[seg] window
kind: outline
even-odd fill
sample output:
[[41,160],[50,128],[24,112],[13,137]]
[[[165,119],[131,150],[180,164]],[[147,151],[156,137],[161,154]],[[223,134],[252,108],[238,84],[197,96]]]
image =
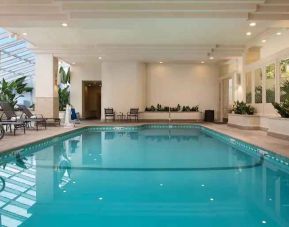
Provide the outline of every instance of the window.
[[257,69],[255,72],[255,103],[262,103],[262,71],[261,69]]
[[252,83],[251,76],[251,72],[247,72],[249,73],[246,73],[246,103],[252,103]]
[[285,59],[280,62],[280,101],[283,102],[287,99],[288,101],[289,99],[289,59]]
[[[35,57],[31,50],[27,48],[27,41],[18,38],[12,34],[11,34],[2,28],[0,28],[0,54],[1,58],[0,59],[0,80],[4,79],[7,81],[12,81],[24,76],[27,77],[25,81],[29,86],[33,86],[32,79],[34,77],[35,63]],[[20,102],[26,105],[32,105],[32,97],[30,93],[24,95],[26,96],[19,98]]]
[[266,103],[271,103],[275,102],[275,64],[271,64],[271,65],[266,66]]

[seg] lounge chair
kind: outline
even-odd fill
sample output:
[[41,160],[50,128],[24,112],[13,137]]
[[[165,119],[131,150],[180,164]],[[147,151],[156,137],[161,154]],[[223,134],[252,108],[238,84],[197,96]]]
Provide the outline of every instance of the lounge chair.
[[133,117],[135,120],[138,120],[139,112],[139,108],[132,108],[131,107],[130,112],[127,113],[127,118],[128,120],[132,120]]
[[11,133],[12,131],[12,125],[13,127],[14,135],[16,134],[16,130],[22,128],[25,134],[26,130],[26,125],[25,121],[16,115],[12,106],[7,102],[0,102],[0,106],[3,112],[0,117],[0,123],[2,126],[6,126],[6,131],[7,131],[9,127]]
[[5,133],[4,127],[0,124],[0,140],[4,137]]
[[115,113],[113,109],[114,108],[107,108],[103,109],[105,110],[105,120],[108,118],[113,118],[111,119],[115,120]]
[[31,126],[32,121],[35,125],[37,132],[40,124],[41,125],[46,129],[47,125],[47,121],[46,120],[43,116],[44,115],[38,114],[32,114],[30,110],[24,105],[18,105],[20,111],[22,111],[22,115],[28,127]]

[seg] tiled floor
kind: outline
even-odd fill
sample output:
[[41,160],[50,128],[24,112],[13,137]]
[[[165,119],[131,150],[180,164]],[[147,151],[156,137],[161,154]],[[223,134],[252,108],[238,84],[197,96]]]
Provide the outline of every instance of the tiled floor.
[[[20,147],[27,144],[35,142],[35,141],[61,134],[68,131],[87,126],[108,125],[118,126],[141,125],[145,123],[139,122],[110,122],[88,121],[83,121],[81,124],[76,126],[76,128],[48,127],[47,130],[41,130],[37,131],[33,130],[27,130],[25,136],[21,130],[18,131],[16,136],[8,134],[0,141],[0,152],[10,149]],[[289,141],[265,135],[267,133],[263,131],[253,130],[241,130],[236,128],[228,127],[227,125],[213,124],[202,124],[205,126],[216,131],[229,135],[233,137],[275,152],[285,156],[289,157]],[[156,124],[156,121],[151,123]],[[163,121],[158,123],[164,123]]]

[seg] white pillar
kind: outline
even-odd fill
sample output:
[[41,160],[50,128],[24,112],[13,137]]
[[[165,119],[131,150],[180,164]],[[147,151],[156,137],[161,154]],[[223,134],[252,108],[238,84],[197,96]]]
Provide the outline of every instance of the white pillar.
[[57,83],[58,63],[58,59],[51,54],[39,54],[36,56],[36,60],[35,92],[35,109],[38,114],[42,114],[46,117],[58,118],[59,114],[59,107],[58,88]]

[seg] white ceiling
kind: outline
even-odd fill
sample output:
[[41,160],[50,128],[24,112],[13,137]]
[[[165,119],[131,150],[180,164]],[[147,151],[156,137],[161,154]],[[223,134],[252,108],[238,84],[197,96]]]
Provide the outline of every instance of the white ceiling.
[[[53,53],[71,62],[96,61],[99,55],[105,60],[119,60],[160,61],[194,61],[207,60],[207,53],[212,51],[217,60],[240,56],[245,46],[249,43],[253,45],[265,34],[267,35],[283,28],[289,27],[289,0],[226,0],[125,0],[65,0],[0,0],[0,16],[1,24],[10,31],[20,35],[25,32],[29,34],[24,37],[33,44],[35,51]],[[256,21],[257,27],[249,27],[249,21]],[[61,27],[62,22],[68,23],[68,27]],[[249,31],[253,32],[251,37],[244,34]]]

